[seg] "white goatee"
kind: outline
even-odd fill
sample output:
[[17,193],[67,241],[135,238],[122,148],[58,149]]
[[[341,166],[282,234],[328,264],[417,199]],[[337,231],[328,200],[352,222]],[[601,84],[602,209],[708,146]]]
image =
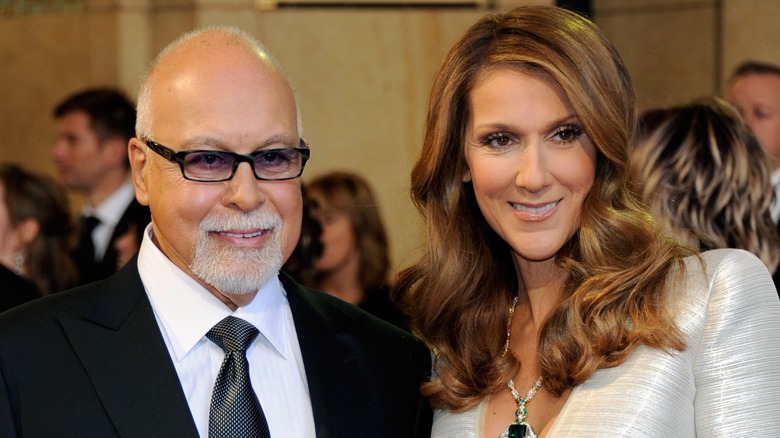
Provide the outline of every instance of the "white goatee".
[[[228,295],[242,295],[256,292],[263,283],[273,276],[277,275],[283,263],[280,239],[282,220],[276,212],[265,210],[254,210],[247,213],[242,212],[206,216],[199,225],[199,240],[195,247],[193,259],[190,268],[196,276],[222,293]],[[259,248],[238,247],[227,244],[212,235],[216,232],[236,230],[263,230],[270,235],[265,245]]]

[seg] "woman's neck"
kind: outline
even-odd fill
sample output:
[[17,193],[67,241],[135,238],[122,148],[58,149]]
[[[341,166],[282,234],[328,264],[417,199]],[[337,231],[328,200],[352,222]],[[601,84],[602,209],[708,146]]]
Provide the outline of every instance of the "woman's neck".
[[358,269],[359,265],[357,258],[354,263],[351,262],[340,269],[329,272],[327,275],[322,276],[317,287],[322,290],[343,300],[353,304],[359,304],[365,297],[365,292],[359,282],[359,274]]
[[563,287],[566,277],[566,272],[552,260],[538,263],[518,263],[518,279],[520,285],[518,307],[527,309],[529,318],[537,328],[541,326],[554,309],[557,308],[562,299]]

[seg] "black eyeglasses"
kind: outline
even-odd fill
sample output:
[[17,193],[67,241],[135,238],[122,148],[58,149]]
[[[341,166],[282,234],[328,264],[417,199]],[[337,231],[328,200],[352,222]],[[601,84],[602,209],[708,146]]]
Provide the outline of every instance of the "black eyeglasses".
[[300,148],[284,148],[260,150],[247,155],[225,151],[213,150],[194,150],[176,151],[149,139],[145,139],[147,146],[165,159],[179,164],[183,177],[188,180],[203,182],[218,182],[232,179],[240,163],[245,162],[249,163],[256,179],[260,180],[273,181],[293,179],[299,177],[302,173],[306,162],[310,156],[310,149],[304,140],[300,138]]

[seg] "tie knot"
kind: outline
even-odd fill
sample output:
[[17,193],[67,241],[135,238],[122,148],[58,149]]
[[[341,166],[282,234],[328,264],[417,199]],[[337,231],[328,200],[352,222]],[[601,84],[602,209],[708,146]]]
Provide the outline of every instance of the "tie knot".
[[99,225],[101,221],[97,217],[93,216],[84,216],[82,219],[82,225],[84,229],[87,233],[90,233]]
[[206,337],[228,353],[236,351],[245,351],[249,344],[255,339],[259,332],[252,324],[246,321],[232,316],[228,316],[215,325],[206,335]]

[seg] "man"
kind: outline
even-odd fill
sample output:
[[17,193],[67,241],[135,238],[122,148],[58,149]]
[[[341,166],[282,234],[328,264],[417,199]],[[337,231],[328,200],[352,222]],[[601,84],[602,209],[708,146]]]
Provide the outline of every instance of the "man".
[[[776,223],[780,220],[780,66],[768,63],[752,61],[745,61],[737,67],[728,82],[727,99],[736,108],[758,140],[769,159],[772,171],[771,182],[774,189],[774,198],[771,209],[772,217]],[[780,290],[780,268],[773,275],[775,284]],[[780,234],[780,223],[777,230]]]
[[[428,437],[432,413],[418,390],[430,371],[430,352],[407,333],[330,296],[300,286],[278,269],[294,249],[300,230],[302,207],[300,176],[309,151],[300,136],[297,108],[290,85],[279,66],[259,44],[236,29],[219,27],[188,34],[161,53],[143,85],[139,96],[137,136],[130,141],[129,152],[137,198],[152,209],[152,223],[146,230],[139,254],[115,275],[104,281],[46,298],[0,316],[0,436],[120,436],[124,437],[269,436],[244,430],[249,423],[273,437]],[[231,350],[221,338],[223,332],[252,332],[261,334]],[[224,394],[236,394],[239,411],[226,404]],[[241,329],[222,329],[225,321],[239,322]],[[237,379],[227,378],[222,368],[232,371]],[[236,411],[254,413],[236,418]]]
[[128,260],[127,256],[118,254],[117,242],[121,241],[131,255],[135,253],[140,243],[143,230],[150,220],[149,209],[136,201],[130,176],[130,169],[127,157],[127,144],[134,134],[136,112],[134,106],[120,91],[108,88],[87,89],[70,96],[56,106],[54,112],[57,133],[52,155],[61,180],[68,188],[84,196],[85,202],[80,223],[78,244],[73,253],[82,284],[109,276]]

